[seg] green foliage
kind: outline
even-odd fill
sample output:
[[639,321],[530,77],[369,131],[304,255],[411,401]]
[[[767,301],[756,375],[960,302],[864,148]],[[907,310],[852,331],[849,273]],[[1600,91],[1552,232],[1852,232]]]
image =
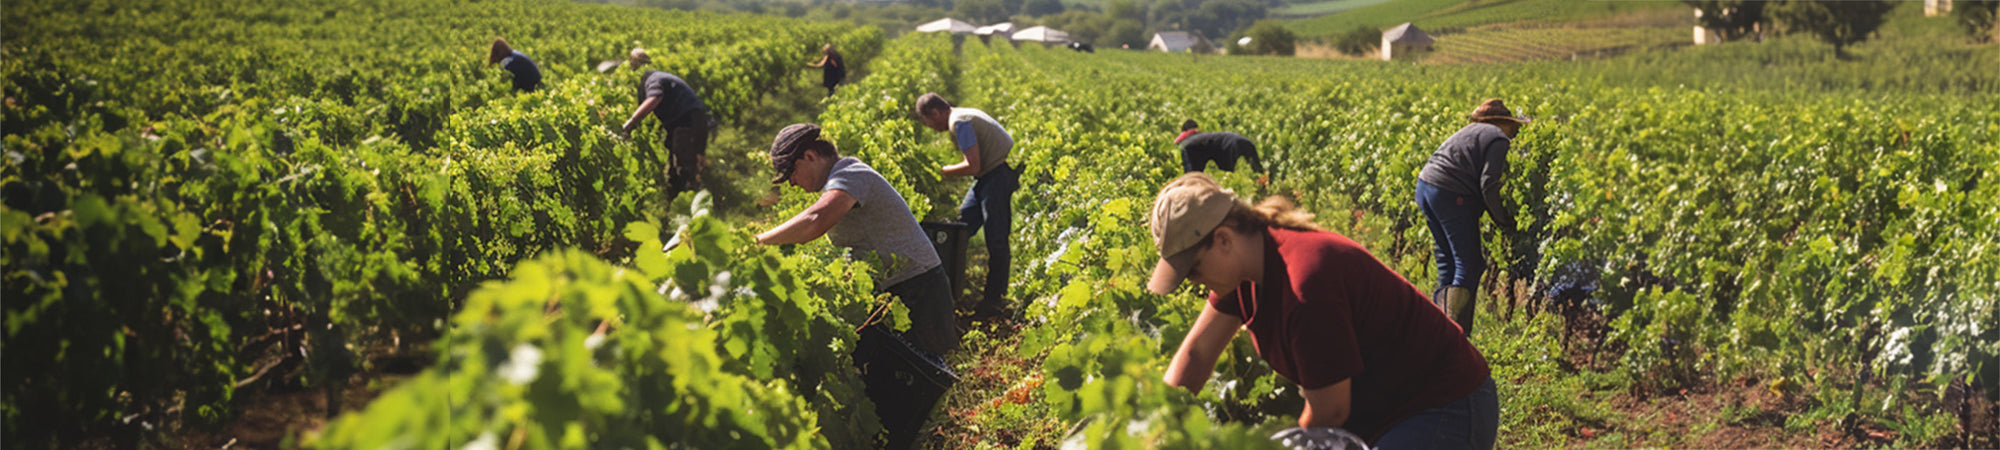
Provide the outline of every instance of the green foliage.
[[1697,20],[1702,27],[1715,33],[1725,41],[1741,39],[1751,33],[1758,24],[1767,22],[1765,11],[1770,2],[1741,0],[1685,0],[1681,1],[1699,12]]
[[1109,15],[1093,11],[1081,10],[1072,10],[1040,18],[1041,25],[1067,32],[1072,40],[1078,42],[1095,43],[1106,42],[1110,39],[1108,35],[1110,28],[1114,26],[1114,19]]
[[[1356,2],[1364,5],[1340,13],[1290,21],[1287,25],[1302,36],[1317,38],[1335,37],[1359,25],[1385,29],[1406,22],[1414,23],[1425,30],[1441,34],[1475,29],[1487,25],[1508,23],[1538,25],[1558,24],[1651,10],[1679,8],[1680,4],[1672,2],[1578,2],[1570,0],[1520,0],[1498,1],[1436,0],[1397,0],[1386,2]],[[1688,13],[1683,10],[1676,15]]]
[[1169,10],[1168,14],[1177,15],[1176,19],[1169,19],[1168,23],[1179,23],[1184,30],[1190,31],[1206,38],[1214,38],[1228,36],[1237,30],[1249,27],[1253,23],[1265,18],[1269,4],[1255,0],[1202,0],[1198,6],[1189,10],[1175,11]]
[[982,24],[996,23],[1006,21],[1011,14],[1007,7],[1003,4],[1002,0],[957,0],[953,2],[952,17],[973,23]]
[[1276,21],[1267,20],[1260,21],[1243,31],[1243,35],[1252,38],[1251,44],[1246,48],[1250,54],[1284,56],[1291,56],[1295,53],[1297,36]]
[[1868,39],[1886,20],[1886,14],[1900,3],[1883,0],[1857,0],[1855,1],[1821,2],[1808,1],[1788,2],[1776,10],[1773,14],[1789,31],[1810,34],[1820,41],[1834,46],[1835,55],[1843,59],[1847,58],[1846,47]]
[[1333,39],[1333,47],[1343,53],[1353,56],[1366,56],[1380,45],[1382,39],[1382,31],[1374,27],[1365,25],[1357,25],[1352,29],[1339,35]]
[[1424,62],[1430,64],[1498,63],[1541,60],[1571,60],[1633,53],[1644,54],[1667,52],[1688,42],[1688,30],[1680,27],[1526,28],[1507,28],[1503,27],[1458,33],[1439,37],[1433,51],[1424,57]]
[[1020,13],[1039,17],[1062,13],[1066,10],[1063,4],[1060,0],[1027,0],[1023,5]]
[[[0,67],[0,91],[6,92],[4,186],[6,347],[5,431],[12,441],[60,447],[103,434],[122,446],[136,445],[147,434],[227,419],[237,390],[275,384],[314,388],[345,385],[350,374],[371,364],[349,350],[438,336],[456,301],[482,281],[504,276],[519,261],[567,247],[613,256],[630,251],[623,224],[661,215],[668,200],[655,188],[665,158],[651,129],[626,142],[608,132],[631,109],[636,76],[628,71],[603,76],[589,69],[597,60],[615,58],[635,44],[653,46],[657,65],[686,75],[725,122],[753,113],[762,92],[801,77],[804,63],[821,43],[837,42],[858,65],[879,49],[880,30],[803,24],[783,19],[522,2],[223,2],[156,0],[135,2],[33,2],[9,5],[3,18],[13,45]],[[482,64],[483,44],[498,33],[536,58],[547,77],[544,91],[518,95],[508,91],[505,73]],[[549,29],[514,20],[520,16],[567,25]]]
[[1993,42],[2000,41],[2000,1],[1992,0],[1965,0],[1953,3],[1953,9],[1952,13],[1965,33],[1976,42]]
[[[820,119],[825,135],[844,155],[853,156],[869,164],[902,193],[913,214],[920,219],[942,219],[955,216],[960,189],[950,188],[938,172],[942,166],[958,160],[960,156],[944,139],[944,135],[924,127],[916,118],[914,101],[926,92],[940,92],[952,100],[960,70],[947,36],[909,35],[890,43],[874,66],[875,74],[841,91],[831,100]],[[795,214],[816,199],[816,194],[787,190],[786,200],[778,210],[783,214]]]
[[[707,214],[706,196],[699,196],[662,253],[656,224],[632,223],[624,232],[641,246],[626,268],[572,250],[521,264],[510,281],[486,283],[454,318],[437,366],[389,392],[365,411],[336,421],[314,445],[338,448],[373,448],[390,443],[505,441],[506,446],[582,448],[660,446],[709,448],[748,445],[773,448],[871,447],[880,428],[850,355],[857,337],[847,317],[865,313],[873,298],[866,285],[845,282],[868,279],[866,269],[832,264],[829,271],[806,271],[802,267],[828,267],[820,262],[753,245],[748,230],[733,229]],[[608,334],[591,335],[600,320],[611,323]]]
[[[1737,61],[1665,60],[1689,68],[1674,78],[1638,78],[1636,61],[1459,68],[1231,58],[1198,60],[1130,51],[1077,56],[1068,51],[966,44],[957,102],[990,112],[1017,137],[1012,161],[1024,170],[1015,234],[1014,287],[1031,322],[1010,352],[1041,357],[1040,408],[1081,429],[1124,430],[1126,434],[1072,434],[1081,443],[1140,438],[1155,444],[1186,442],[1170,431],[1194,418],[1155,419],[1155,411],[1204,411],[1210,425],[1251,429],[1282,424],[1298,412],[1296,398],[1243,344],[1224,358],[1214,382],[1195,396],[1161,387],[1159,374],[1200,306],[1192,295],[1158,297],[1137,291],[1156,256],[1142,218],[1156,188],[1179,173],[1170,137],[1186,117],[1255,139],[1273,171],[1265,188],[1240,173],[1219,173],[1223,182],[1245,195],[1283,194],[1294,198],[1326,226],[1355,239],[1422,288],[1429,284],[1431,239],[1409,194],[1411,181],[1437,143],[1464,125],[1463,116],[1478,100],[1500,93],[1519,110],[1540,118],[1517,138],[1508,190],[1526,239],[1487,242],[1495,264],[1489,288],[1541,278],[1571,261],[1602,262],[1599,297],[1613,333],[1598,360],[1619,362],[1611,373],[1573,373],[1559,364],[1573,348],[1557,337],[1560,321],[1481,314],[1482,329],[1520,330],[1477,338],[1502,378],[1502,395],[1564,402],[1507,403],[1505,441],[1527,446],[1567,445],[1576,427],[1610,419],[1603,406],[1540,383],[1594,391],[1654,393],[1740,376],[1792,380],[1839,408],[1798,420],[1809,428],[1857,412],[1867,419],[1929,421],[1932,413],[1880,409],[1888,395],[1876,380],[1907,379],[1907,386],[1972,375],[2000,361],[1989,323],[1995,323],[1992,242],[2000,206],[1983,193],[1994,189],[1993,112],[1978,107],[1991,101],[1990,80],[1953,78],[1982,60],[1942,63],[1929,78],[1912,74],[1885,85],[1874,62],[1840,71],[1784,66],[1759,68],[1777,78],[1734,86],[1689,77],[1733,70]],[[872,156],[871,165],[899,165],[897,157],[938,164],[939,154],[900,152]],[[955,195],[951,186],[898,185],[913,197]],[[857,146],[887,148],[907,136],[864,134]],[[981,426],[1008,421],[1004,407],[964,419]],[[856,114],[847,108],[881,106],[845,103],[827,114]],[[1670,438],[1627,435],[1635,443]]]
[[[705,343],[722,341],[727,334],[702,326],[701,313],[691,305],[656,294],[641,274],[604,263],[581,252],[568,251],[521,264],[510,281],[490,283],[472,295],[456,317],[437,366],[386,393],[363,412],[336,420],[315,445],[325,448],[439,447],[496,443],[511,448],[712,447],[750,444],[767,448],[813,448],[826,446],[814,437],[815,413],[791,386],[768,383],[726,367],[738,362]],[[601,337],[590,333],[599,320],[618,320],[617,330]],[[562,314],[551,317],[543,313],[546,303],[556,303]]]

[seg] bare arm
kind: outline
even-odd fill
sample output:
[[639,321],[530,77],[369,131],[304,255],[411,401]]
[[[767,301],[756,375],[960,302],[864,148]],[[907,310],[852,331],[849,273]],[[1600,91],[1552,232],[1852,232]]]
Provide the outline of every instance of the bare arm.
[[1212,372],[1217,361],[1243,324],[1239,318],[1217,310],[1212,306],[1206,306],[1187,335],[1169,366],[1164,381],[1171,386],[1179,386],[1198,393],[1205,384]]
[[757,240],[760,244],[775,245],[803,243],[819,238],[842,219],[856,204],[857,200],[845,191],[836,189],[824,192],[817,202],[779,226],[758,235]]
[[638,125],[645,115],[653,111],[661,102],[661,96],[653,96],[648,98],[643,102],[639,106],[622,126],[622,130],[629,132]]
[[1316,389],[1306,389],[1301,392],[1307,404],[1301,413],[1298,425],[1305,428],[1316,427],[1342,427],[1348,418],[1351,408],[1351,378],[1334,384]]

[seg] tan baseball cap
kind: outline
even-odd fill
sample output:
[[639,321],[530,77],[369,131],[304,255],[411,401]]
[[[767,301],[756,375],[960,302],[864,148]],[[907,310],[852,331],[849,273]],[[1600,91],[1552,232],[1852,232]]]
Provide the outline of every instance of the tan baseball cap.
[[1186,277],[1195,262],[1196,246],[1222,224],[1235,204],[1234,194],[1200,171],[1183,175],[1167,184],[1157,196],[1149,219],[1154,241],[1162,259],[1157,263],[1147,287],[1149,291],[1164,295],[1172,293]]

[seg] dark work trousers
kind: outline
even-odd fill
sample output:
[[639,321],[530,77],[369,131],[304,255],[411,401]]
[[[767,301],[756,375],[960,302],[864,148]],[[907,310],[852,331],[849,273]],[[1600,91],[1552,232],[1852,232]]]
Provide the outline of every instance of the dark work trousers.
[[[1416,199],[1434,239],[1434,261],[1438,271],[1438,278],[1432,301],[1449,314],[1444,297],[1445,287],[1459,287],[1477,291],[1479,280],[1486,268],[1480,233],[1479,219],[1485,212],[1484,204],[1479,197],[1460,194],[1442,189],[1420,180],[1416,187]],[[1452,317],[1469,335],[1473,317]],[[1470,314],[1477,308],[1469,308],[1465,314]]]
[[822,86],[827,89],[829,97],[833,95],[836,87],[843,82],[846,75],[845,67],[828,67],[823,70]]
[[941,265],[925,271],[914,277],[888,287],[885,291],[899,298],[909,310],[911,324],[904,337],[921,350],[941,358],[958,347],[959,335],[956,328],[953,293],[949,278]]
[[1008,287],[1011,256],[1009,241],[1011,234],[1011,197],[1018,188],[1019,171],[1004,163],[979,177],[967,194],[960,208],[960,221],[970,227],[977,229],[983,227],[988,255],[988,271],[984,286],[982,306],[993,308],[1002,306]]
[[1496,385],[1490,377],[1475,392],[1448,404],[1429,409],[1395,424],[1377,440],[1375,448],[1381,450],[1414,449],[1472,449],[1481,450],[1494,448],[1497,438],[1499,411]]
[[710,130],[708,124],[709,120],[704,116],[696,119],[692,124],[666,128],[666,142],[670,155],[669,163],[665,173],[669,189],[676,195],[682,192],[697,190],[701,187],[700,174],[702,161],[708,141]]

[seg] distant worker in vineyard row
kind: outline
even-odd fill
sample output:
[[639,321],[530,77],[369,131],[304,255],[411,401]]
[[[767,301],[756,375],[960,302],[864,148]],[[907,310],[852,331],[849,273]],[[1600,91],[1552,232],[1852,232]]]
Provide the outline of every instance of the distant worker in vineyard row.
[[666,174],[667,184],[673,195],[700,188],[699,178],[705,159],[705,150],[710,132],[714,124],[707,107],[688,83],[676,75],[662,71],[643,69],[652,61],[644,49],[636,48],[629,53],[628,65],[634,70],[643,70],[638,93],[640,104],[621,128],[624,133],[631,133],[649,113],[658,119],[666,135],[664,139],[670,158]]
[[781,130],[770,148],[770,159],[776,174],[773,184],[788,183],[806,191],[820,193],[818,201],[785,222],[756,236],[760,244],[776,245],[804,243],[826,236],[833,244],[850,249],[852,256],[868,258],[880,269],[877,290],[893,294],[907,306],[912,324],[905,337],[920,349],[940,357],[957,347],[959,339],[955,323],[954,302],[949,279],[933,246],[900,193],[876,170],[854,157],[842,157],[832,143],[821,138],[821,128],[813,124],[794,124]]
[[1238,158],[1246,161],[1253,172],[1260,173],[1264,171],[1257,151],[1253,142],[1245,137],[1233,132],[1202,132],[1195,120],[1187,120],[1182,124],[1180,133],[1173,141],[1180,146],[1184,173],[1204,171],[1207,165],[1212,161],[1219,170],[1231,172],[1235,170]]
[[821,47],[822,58],[810,66],[822,68],[822,86],[827,89],[829,97],[833,95],[837,86],[844,81],[847,72],[847,68],[842,57],[833,44],[829,43]]
[[1332,428],[1344,429],[1379,449],[1485,449],[1494,446],[1499,418],[1497,391],[1486,360],[1439,309],[1433,306],[1420,290],[1348,237],[1320,229],[1308,214],[1281,197],[1272,197],[1255,206],[1242,202],[1205,173],[1185,173],[1158,193],[1148,220],[1160,258],[1147,285],[1148,291],[1170,296],[1185,279],[1197,282],[1207,291],[1208,299],[1169,365],[1164,382],[1199,393],[1239,330],[1247,330],[1260,357],[1278,374],[1300,386],[1305,405],[1296,424],[1308,435],[1338,435]]
[[537,64],[525,54],[512,48],[504,39],[497,38],[493,41],[489,54],[489,65],[497,65],[512,74],[513,89],[517,92],[533,92],[541,86],[542,75]]
[[1513,114],[1500,99],[1488,99],[1475,108],[1469,117],[1470,123],[1448,138],[1434,153],[1419,174],[1415,194],[1417,203],[1425,217],[1434,240],[1435,263],[1438,270],[1437,290],[1432,298],[1469,336],[1473,329],[1475,314],[1474,304],[1480,278],[1487,266],[1481,239],[1479,219],[1482,214],[1489,214],[1497,227],[1512,240],[1516,226],[1511,211],[1503,205],[1500,193],[1508,170],[1507,157],[1512,140],[1530,119]]
[[983,316],[1005,315],[1005,296],[1009,287],[1011,219],[1011,196],[1019,187],[1019,172],[1009,165],[1007,159],[1014,142],[1008,131],[992,117],[978,109],[955,107],[937,93],[925,93],[917,99],[916,106],[920,121],[930,129],[951,134],[955,149],[965,158],[960,162],[943,167],[942,175],[974,177],[976,181],[966,195],[960,209],[960,221],[976,229],[983,227],[988,255],[988,271],[984,286],[983,297],[976,311]]

